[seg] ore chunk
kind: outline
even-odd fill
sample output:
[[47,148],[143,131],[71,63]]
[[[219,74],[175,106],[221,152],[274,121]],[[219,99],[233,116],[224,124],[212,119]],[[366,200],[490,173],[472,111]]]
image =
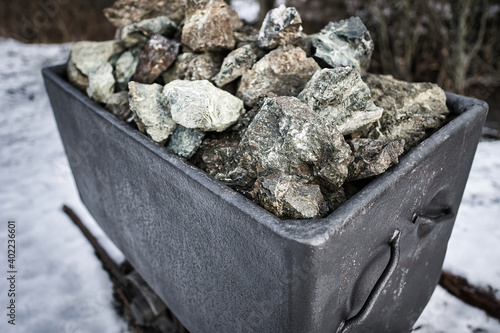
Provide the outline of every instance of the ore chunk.
[[321,116],[329,120],[338,127],[339,131],[344,135],[351,133],[370,123],[374,122],[382,116],[383,109],[376,106],[372,101],[369,88],[362,80],[358,72],[351,67],[339,67],[332,69],[324,69],[317,72],[307,84],[303,91],[299,94],[298,98],[308,105]]
[[296,96],[301,92],[308,81],[320,67],[313,59],[307,58],[305,52],[301,49],[297,47],[287,46],[282,46],[272,51],[257,62],[250,70],[243,74],[240,85],[237,92],[237,96],[242,99],[247,106],[252,106],[261,98],[271,92],[279,96]]
[[196,10],[187,20],[182,31],[182,43],[195,52],[230,50],[234,49],[235,41],[233,33],[232,19],[230,14],[227,9],[227,5],[223,2],[210,3],[210,4],[202,9]]
[[159,143],[164,143],[176,128],[176,123],[173,121],[169,110],[166,106],[165,98],[162,92],[163,87],[158,84],[143,84],[131,81],[129,84],[129,92],[130,108],[134,115],[134,119],[140,131],[146,133],[155,141]]
[[142,46],[149,40],[152,35],[159,34],[168,37],[173,37],[173,36],[177,30],[177,25],[166,16],[159,16],[154,18],[144,20],[140,22],[128,25],[122,28],[120,32],[120,39],[124,42],[125,47],[130,48],[137,45]]
[[80,89],[84,90],[88,84],[88,75],[97,70],[97,68],[107,61],[114,55],[119,53],[123,50],[123,46],[116,39],[111,41],[99,42],[80,41],[75,43],[71,49],[67,67],[68,71],[68,79]]
[[244,74],[248,70],[250,69],[257,60],[257,56],[253,49],[253,47],[249,45],[246,45],[233,51],[227,55],[223,62],[219,72],[214,79],[217,86],[220,87],[225,85],[235,80]]
[[395,80],[392,76],[373,75],[369,75],[364,79],[370,89],[373,100],[376,105],[384,109],[384,113],[381,119],[364,130],[360,134],[365,137],[383,140],[394,140],[401,139],[405,141],[405,152],[416,146],[421,141],[427,137],[432,131],[442,126],[449,111],[446,105],[446,97],[444,91],[436,85],[431,83],[412,83]]
[[136,48],[127,51],[120,55],[115,65],[115,69],[114,73],[118,90],[127,90],[128,86],[128,83],[134,74],[139,60],[139,55],[141,50]]
[[328,211],[328,207],[318,185],[308,184],[302,179],[296,176],[284,175],[275,176],[260,178],[256,182],[254,191],[256,200],[265,208],[280,218],[285,219],[314,218],[325,216]]
[[226,92],[217,88],[207,80],[192,81],[180,80],[175,80],[164,86],[163,92],[166,97],[173,118],[175,122],[185,127],[192,128],[197,128],[203,131],[222,131],[236,122],[245,111],[241,100]]
[[176,79],[185,80],[211,80],[219,71],[222,61],[221,56],[217,54],[211,53],[193,54],[195,53],[184,53],[179,55],[175,63],[163,76],[165,84],[166,84]]
[[192,157],[192,156],[200,146],[205,135],[205,132],[197,129],[192,129],[179,125],[178,124],[169,141],[167,145],[167,149],[180,156],[188,159]]
[[316,50],[315,57],[323,67],[328,67],[349,66],[354,67],[359,73],[364,73],[368,68],[374,47],[374,44],[367,29],[358,17],[353,17],[337,22],[331,22],[316,35],[313,44]]
[[259,31],[253,27],[248,25],[244,25],[243,27],[239,29],[234,32],[234,36],[236,41],[236,48],[239,48],[243,46],[251,44],[257,46],[258,33]]
[[95,72],[91,72],[88,77],[89,84],[87,88],[87,95],[91,98],[98,102],[102,103],[106,103],[107,101],[114,92],[115,80],[113,76],[113,67],[108,63],[106,62],[99,66]]
[[391,166],[398,163],[398,157],[404,152],[404,140],[399,140],[387,141],[360,138],[356,139],[352,139],[350,143],[353,153],[354,159],[349,168],[349,180],[355,180],[362,179],[378,175],[383,173]]
[[129,107],[129,100],[127,91],[123,91],[112,94],[108,100],[107,100],[105,108],[119,118],[125,121],[131,117],[132,113]]
[[307,181],[313,181],[332,190],[338,189],[347,177],[348,173],[348,166],[352,160],[350,149],[342,135],[332,123],[319,117],[305,104],[296,98],[286,96],[266,99],[261,109],[247,129],[238,147],[237,156],[240,165],[254,178],[282,172],[296,176]]
[[118,0],[110,7],[103,10],[104,14],[111,23],[117,28],[121,28],[127,25],[159,16],[165,15],[178,24],[183,20],[186,3],[186,0],[150,0],[146,1],[142,0]]
[[139,61],[137,65],[136,71],[132,79],[133,80],[141,83],[145,83],[149,84],[154,82],[158,76],[170,66],[175,60],[179,51],[180,44],[174,40],[169,39],[159,35],[153,35],[142,51],[139,57]]
[[287,7],[283,4],[277,8],[270,10],[266,15],[258,35],[258,43],[261,48],[272,49],[280,45],[297,42],[301,37],[302,26],[301,25],[302,21],[300,15],[294,7]]

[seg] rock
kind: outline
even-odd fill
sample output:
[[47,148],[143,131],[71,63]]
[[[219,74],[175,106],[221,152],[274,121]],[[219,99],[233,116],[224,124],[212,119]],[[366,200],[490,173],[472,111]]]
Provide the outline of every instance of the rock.
[[154,82],[158,76],[170,66],[175,60],[179,51],[180,44],[177,41],[166,38],[160,35],[153,35],[140,54],[135,74],[132,78],[133,81],[150,84]]
[[80,89],[84,90],[88,85],[88,75],[97,70],[97,68],[107,61],[114,55],[123,51],[123,47],[118,40],[110,40],[112,41],[96,42],[83,41],[77,42],[72,46],[67,67],[69,81],[75,85]]
[[205,135],[205,132],[197,129],[192,129],[179,125],[178,124],[169,141],[167,145],[167,149],[172,152],[180,156],[188,159],[191,158],[196,151],[200,146]]
[[403,153],[405,144],[404,140],[399,140],[387,141],[359,138],[357,139],[352,139],[349,143],[353,152],[354,159],[349,168],[349,180],[355,180],[362,179],[378,175],[386,171],[389,167],[398,163],[398,157]]
[[328,206],[330,212],[335,210],[339,207],[345,202],[347,201],[347,198],[345,193],[343,187],[341,187],[334,191],[330,191],[323,189],[322,192],[325,200]]
[[334,123],[342,134],[346,135],[358,130],[362,127],[379,119],[383,113],[383,109],[376,106],[372,101],[369,88],[362,80],[358,72],[351,67],[339,67],[332,69],[324,69],[315,73],[304,89],[299,95],[298,98],[308,105],[321,116]]
[[384,113],[381,119],[375,124],[373,124],[354,137],[362,136],[374,139],[385,140],[396,140],[401,139],[405,141],[405,153],[423,140],[435,130],[442,126],[449,111],[446,105],[446,97],[444,91],[435,84],[429,83],[412,83],[395,80],[392,76],[372,75],[367,75],[364,79],[370,89],[373,100],[376,105],[384,109]]
[[[222,62],[222,58],[220,55],[213,53],[204,53],[200,54],[188,53],[184,53],[178,56],[175,66],[175,79],[188,80],[211,80],[219,71]],[[166,80],[165,83],[169,83]]]
[[129,94],[130,108],[134,115],[134,119],[140,131],[149,135],[155,141],[162,144],[166,141],[176,128],[176,124],[172,118],[169,110],[166,106],[166,101],[162,91],[163,87],[158,84],[143,84],[131,81],[129,84]]
[[300,15],[294,7],[287,7],[283,4],[277,8],[270,10],[265,17],[258,35],[258,41],[259,47],[266,49],[272,49],[284,44],[297,42],[301,37],[302,25],[301,27],[302,21]]
[[130,24],[122,28],[120,32],[120,38],[123,42],[126,48],[130,48],[137,45],[141,47],[149,40],[151,36],[158,34],[172,38],[176,32],[178,27],[175,23],[166,16],[159,16],[154,18],[148,19],[135,23]]
[[328,211],[328,206],[324,198],[318,185],[308,184],[303,180],[296,176],[284,175],[259,178],[255,184],[254,192],[258,203],[281,219],[291,219],[314,218],[325,216]]
[[238,147],[237,156],[239,165],[248,171],[251,177],[257,178],[279,173],[296,176],[306,181],[315,183],[326,187],[333,191],[341,187],[348,174],[348,166],[352,160],[350,149],[340,132],[330,122],[319,117],[305,104],[294,97],[284,96],[286,97],[267,98],[259,112],[248,127]]
[[320,67],[313,59],[307,58],[305,52],[301,49],[297,47],[287,46],[282,46],[270,52],[256,63],[250,70],[243,74],[240,85],[237,92],[237,96],[242,99],[247,106],[251,107],[261,98],[271,92],[279,96],[297,96],[303,89],[309,80]]
[[125,26],[151,18],[164,15],[168,17],[176,23],[179,24],[184,18],[184,13],[186,5],[186,0],[150,0],[146,1],[140,0],[118,0],[110,7],[103,10],[105,16],[115,27],[119,29]]
[[239,48],[246,45],[251,44],[257,46],[258,46],[258,41],[257,43],[258,35],[259,31],[255,28],[251,26],[247,25],[244,25],[244,26],[234,32],[234,37],[236,41],[236,48]]
[[364,73],[369,66],[372,52],[374,48],[374,44],[367,29],[358,17],[353,17],[337,22],[331,22],[317,34],[313,42],[316,52],[314,58],[324,67],[332,67],[347,66],[354,67],[359,73]]
[[94,100],[100,103],[106,103],[107,101],[114,92],[115,80],[113,74],[113,68],[110,63],[105,62],[100,66],[99,66],[95,72],[91,72],[88,77],[89,84],[86,91],[88,96]]
[[257,56],[253,49],[252,45],[246,45],[233,51],[227,55],[223,62],[219,72],[215,78],[214,77],[215,84],[219,87],[223,86],[235,80],[241,76],[252,67],[257,60]]
[[186,21],[182,31],[182,43],[195,52],[215,51],[228,50],[232,50],[235,45],[235,41],[233,33],[232,19],[227,9],[227,5],[223,2],[210,3],[206,8],[196,10]]
[[122,91],[128,89],[128,83],[134,74],[139,60],[140,49],[136,48],[123,52],[116,62],[114,74],[118,90]]
[[222,90],[217,88],[207,80],[191,81],[179,80],[175,80],[164,86],[163,92],[166,97],[173,118],[176,123],[188,128],[197,128],[203,131],[223,131],[235,123],[245,111],[241,100],[230,94]]
[[133,115],[129,107],[129,100],[127,91],[123,91],[112,94],[108,100],[107,100],[105,108],[120,119],[126,121]]

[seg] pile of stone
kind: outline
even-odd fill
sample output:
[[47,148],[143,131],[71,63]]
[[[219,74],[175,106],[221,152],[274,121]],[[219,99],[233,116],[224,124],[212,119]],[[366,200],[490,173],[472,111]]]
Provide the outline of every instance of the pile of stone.
[[368,67],[374,44],[367,29],[358,17],[330,23],[318,33],[306,36],[302,31],[300,16],[296,9],[282,5],[268,13],[259,31],[243,23],[234,10],[221,0],[185,0],[167,1],[120,0],[104,12],[119,29],[119,39],[105,42],[78,42],[72,48],[67,67],[69,80],[122,120],[133,122],[139,130],[170,151],[187,159],[217,179],[227,184],[283,219],[324,217],[345,201],[364,180],[370,180],[398,162],[400,155],[414,147],[443,124],[448,111],[444,92],[434,84],[400,82],[389,76],[363,75]]

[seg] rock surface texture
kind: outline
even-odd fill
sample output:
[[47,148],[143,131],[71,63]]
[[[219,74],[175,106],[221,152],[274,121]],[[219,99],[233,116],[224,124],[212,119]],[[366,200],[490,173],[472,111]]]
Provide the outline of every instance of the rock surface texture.
[[133,115],[129,107],[129,100],[127,91],[123,91],[112,94],[106,103],[105,108],[119,118],[125,121],[129,119]]
[[219,88],[235,80],[240,77],[254,65],[257,60],[257,55],[251,45],[245,45],[229,53],[223,61],[222,65],[217,75],[214,79],[215,83]]
[[128,83],[134,74],[139,60],[139,55],[141,51],[139,48],[135,48],[126,51],[120,55],[116,62],[115,67],[114,75],[116,80],[117,89],[121,91],[123,90],[127,90],[128,86]]
[[94,100],[100,103],[106,103],[110,96],[114,93],[115,81],[113,74],[113,68],[110,63],[105,62],[94,71],[89,74],[88,79],[87,95]]
[[163,92],[165,96],[173,118],[176,123],[188,128],[196,128],[205,131],[222,131],[237,122],[241,115],[245,112],[242,101],[229,93],[217,88],[207,80],[192,81],[180,80],[175,80],[164,86]]
[[362,80],[358,72],[351,67],[339,67],[332,69],[324,69],[315,73],[302,92],[299,94],[298,98],[308,105],[321,116],[335,124],[342,134],[346,135],[358,130],[362,127],[379,119],[383,113],[383,109],[376,106],[372,101],[369,88]]
[[337,22],[331,22],[316,35],[313,42],[316,51],[314,56],[323,67],[352,66],[360,73],[364,73],[368,68],[374,47],[374,44],[367,29],[358,17],[353,17]]
[[177,25],[166,16],[159,16],[154,18],[148,19],[128,25],[122,28],[120,32],[120,38],[125,46],[125,47],[130,48],[137,45],[141,47],[149,40],[152,35],[159,34],[168,37],[173,37],[177,29]]
[[184,15],[186,4],[186,0],[150,0],[146,1],[140,0],[118,0],[110,7],[103,10],[104,14],[111,23],[117,28],[121,28],[127,25],[142,21],[143,20],[163,15],[165,15],[178,24],[184,19]]
[[171,137],[169,142],[167,145],[167,149],[172,152],[180,156],[188,159],[191,158],[196,151],[200,146],[205,135],[203,131],[196,129],[187,128],[181,125],[177,125],[177,126]]
[[210,53],[204,53],[200,54],[190,53],[182,53],[178,58],[172,69],[175,70],[174,78],[182,80],[211,80],[219,71],[222,61],[220,54]]
[[247,106],[251,107],[261,98],[265,96],[269,93],[273,93],[279,96],[297,96],[303,89],[309,80],[320,67],[312,58],[307,58],[306,54],[301,48],[290,46],[282,46],[270,52],[256,63],[250,70],[243,74],[240,85],[237,92],[237,96],[242,99]]
[[166,101],[162,92],[163,88],[160,84],[143,84],[131,81],[129,84],[129,92],[130,108],[134,115],[134,119],[140,131],[149,135],[155,141],[162,144],[166,141],[176,128],[176,124],[172,118],[169,110],[166,106]]
[[301,27],[302,21],[300,15],[294,7],[287,7],[283,4],[277,8],[270,10],[265,17],[258,35],[258,46],[265,49],[272,49],[284,44],[297,42],[301,37],[302,25]]

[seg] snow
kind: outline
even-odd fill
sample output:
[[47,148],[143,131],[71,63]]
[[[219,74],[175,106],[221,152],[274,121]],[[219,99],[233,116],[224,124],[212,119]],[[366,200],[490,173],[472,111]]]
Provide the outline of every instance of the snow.
[[[0,310],[0,332],[127,332],[126,324],[115,312],[112,305],[112,285],[87,240],[60,209],[64,202],[73,208],[117,262],[123,261],[123,255],[102,232],[79,199],[53,117],[40,73],[42,67],[65,62],[71,45],[26,45],[12,40],[0,39],[0,157],[0,250],[2,272],[0,274],[0,308],[5,309],[7,298],[6,262],[7,220],[15,220],[17,224],[17,268],[19,273],[17,283],[17,315],[15,328],[7,324],[6,310]],[[500,288],[500,162],[500,141],[480,142],[445,262],[445,269],[466,276],[473,283]],[[486,317],[484,312],[466,305],[438,287],[415,327],[419,333],[452,332],[500,332],[500,321]]]

